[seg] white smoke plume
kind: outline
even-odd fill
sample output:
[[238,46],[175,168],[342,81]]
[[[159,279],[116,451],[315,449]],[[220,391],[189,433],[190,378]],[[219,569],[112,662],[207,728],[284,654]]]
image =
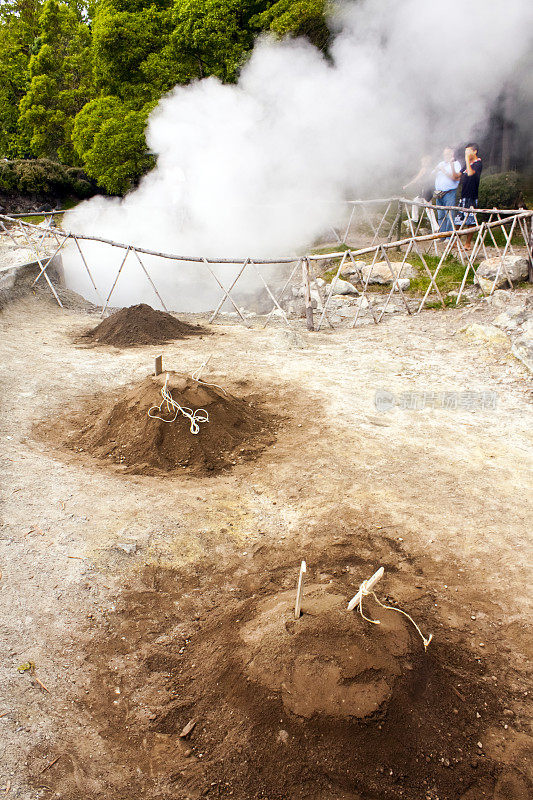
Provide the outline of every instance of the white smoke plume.
[[[258,41],[237,85],[226,86],[211,78],[176,88],[162,99],[150,118],[147,131],[148,146],[157,156],[157,165],[124,200],[96,197],[67,214],[65,228],[166,252],[211,257],[288,257],[310,244],[340,218],[345,198],[379,196],[380,191],[398,191],[407,174],[415,172],[423,152],[439,154],[444,145],[464,143],[486,115],[492,101],[532,55],[533,5],[529,0],[447,0],[446,4],[424,0],[363,0],[337,4],[334,24],[336,33],[328,59],[303,40],[276,41],[268,36]],[[210,309],[221,293],[202,265],[192,266],[150,258],[146,263],[168,306],[174,310],[192,311]],[[137,262],[130,256],[112,299],[112,306],[143,301],[158,304]],[[124,253],[95,245],[88,248],[88,259],[102,293],[106,294]],[[72,248],[65,257],[68,285],[90,298],[95,298]],[[227,281],[234,268],[219,268]]]

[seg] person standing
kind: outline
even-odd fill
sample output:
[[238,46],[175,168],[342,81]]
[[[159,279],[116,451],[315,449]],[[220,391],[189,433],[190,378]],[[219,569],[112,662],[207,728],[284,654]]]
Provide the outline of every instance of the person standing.
[[[482,170],[482,162],[478,152],[478,145],[475,143],[469,143],[465,149],[465,167],[462,171],[462,175],[461,198],[458,204],[465,209],[472,209],[477,208],[480,178]],[[477,221],[475,215],[470,211],[459,212],[456,218],[456,224],[460,225],[464,220],[464,226],[469,227],[477,225]],[[465,249],[470,251],[473,236],[473,232],[466,235]]]
[[[432,167],[432,159],[430,155],[425,155],[421,157],[419,170],[413,178],[403,186],[404,190],[411,189],[414,193],[414,202],[411,208],[411,218],[413,222],[418,223],[420,216],[420,211],[424,212],[424,206],[420,206],[416,203],[431,203],[433,197],[434,175],[434,170]],[[433,210],[426,207],[426,211],[430,221],[434,233],[436,228],[436,223]]]
[[455,206],[456,200],[457,190],[461,176],[461,164],[455,159],[453,149],[448,146],[443,149],[443,159],[437,166],[435,170],[435,193],[436,205],[442,207],[438,209],[437,214],[440,232],[448,232],[452,230],[452,221],[451,212],[446,210],[446,207]]

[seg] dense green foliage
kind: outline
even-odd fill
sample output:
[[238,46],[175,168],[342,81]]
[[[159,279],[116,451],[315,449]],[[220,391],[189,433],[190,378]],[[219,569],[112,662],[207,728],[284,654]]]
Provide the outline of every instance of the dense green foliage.
[[11,159],[38,158],[22,177],[19,162],[1,166],[0,187],[28,185],[34,173],[35,187],[52,186],[62,168],[54,163],[83,168],[106,192],[119,194],[128,190],[154,162],[147,152],[144,134],[147,116],[162,95],[175,85],[212,75],[227,83],[235,81],[253,46],[255,37],[266,30],[277,36],[306,36],[317,46],[325,49],[330,35],[325,22],[325,0],[0,0],[0,157]]
[[0,161],[0,191],[9,193],[63,196],[74,195],[78,197],[86,197],[92,193],[93,187],[82,170],[78,168],[65,166],[59,162],[46,159],[17,159],[10,161]]
[[479,206],[482,208],[505,208],[509,209],[518,207],[522,200],[523,188],[520,174],[512,171],[508,172],[495,174],[483,174],[480,182],[479,193]]

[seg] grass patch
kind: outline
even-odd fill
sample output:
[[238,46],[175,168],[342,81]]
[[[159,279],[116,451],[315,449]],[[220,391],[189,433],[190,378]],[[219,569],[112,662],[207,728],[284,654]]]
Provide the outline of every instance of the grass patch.
[[[499,247],[504,248],[506,244],[506,239],[502,228],[492,228],[492,235],[496,243]],[[517,223],[511,240],[511,244],[517,246],[524,246],[524,240],[523,235]],[[485,241],[486,245],[489,246],[493,245],[492,238],[488,232]],[[511,224],[506,226],[506,234],[509,236]]]
[[[442,265],[436,278],[436,282],[447,306],[455,305],[456,296],[446,297],[447,293],[459,291],[466,268],[457,257],[449,255]],[[419,271],[417,277],[411,279],[409,290],[403,290],[407,296],[419,296],[425,293],[430,284],[430,279],[424,268],[422,260],[418,255],[411,255],[406,261]],[[387,294],[390,290],[390,284],[368,284],[368,291],[377,294]],[[426,255],[425,260],[429,269],[433,275],[441,257],[434,255]],[[330,284],[338,269],[339,259],[321,276]],[[466,282],[467,286],[473,284],[473,274],[470,270]],[[433,306],[428,302],[427,307],[441,307],[438,298]]]
[[313,255],[325,255],[331,252],[344,252],[353,248],[344,243],[335,243],[333,249],[331,245],[324,247],[313,249],[310,254]]
[[[29,214],[20,218],[22,221],[36,225],[45,221],[47,215],[43,212],[42,214],[36,215]],[[77,206],[82,201],[77,198],[67,198],[62,204],[60,210],[65,212]],[[63,214],[54,214],[53,219],[53,223],[56,227],[61,225],[63,218]]]
[[[441,267],[437,276],[436,281],[440,291],[444,295],[452,291],[457,291],[460,287],[464,274],[466,268],[457,257],[451,255],[446,258]],[[417,277],[411,280],[411,285],[408,293],[414,293],[425,292],[430,284],[430,279],[426,272],[421,258],[416,255],[408,257],[408,261],[414,267],[418,269],[419,273]],[[425,260],[428,267],[433,275],[441,257],[434,255],[426,255]],[[466,282],[467,286],[473,284],[473,274],[470,269]]]

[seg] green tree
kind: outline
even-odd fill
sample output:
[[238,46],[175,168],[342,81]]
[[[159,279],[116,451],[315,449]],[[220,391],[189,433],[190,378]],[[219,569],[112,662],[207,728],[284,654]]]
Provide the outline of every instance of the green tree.
[[76,151],[88,175],[96,179],[99,185],[112,194],[122,194],[129,190],[147,170],[153,166],[153,158],[147,151],[144,132],[148,115],[153,108],[153,104],[148,104],[139,110],[129,107],[116,97],[106,96],[89,102],[76,117],[73,128],[72,139]]
[[249,26],[250,16],[250,4],[244,0],[176,0],[173,15],[174,27],[171,37],[171,44],[177,59],[184,63],[191,78],[201,78],[213,74],[224,81],[234,81],[247,53],[253,45],[253,33]]
[[269,31],[279,36],[303,36],[307,38],[317,47],[322,50],[326,49],[330,39],[330,33],[326,20],[326,15],[328,0],[279,0],[273,3],[268,3],[269,7],[255,17],[252,21],[258,28]]
[[97,89],[104,95],[115,95],[124,100],[134,102],[139,108],[150,100],[157,99],[177,81],[172,55],[164,50],[168,45],[172,28],[171,9],[171,0],[147,0],[100,0],[96,8],[93,32],[94,72]]
[[0,5],[0,155],[10,157],[25,155],[30,144],[21,137],[18,124],[19,104],[28,86],[28,78],[27,73],[33,42],[38,30],[38,20],[42,5],[41,0],[5,0]]
[[31,151],[34,155],[60,159],[68,163],[74,163],[75,155],[71,140],[72,124],[76,114],[91,96],[92,90],[91,47],[90,32],[87,24],[80,17],[80,13],[68,4],[52,0],[46,0],[39,21],[39,34],[35,42],[29,66],[30,85],[20,103],[20,130],[29,137]]

